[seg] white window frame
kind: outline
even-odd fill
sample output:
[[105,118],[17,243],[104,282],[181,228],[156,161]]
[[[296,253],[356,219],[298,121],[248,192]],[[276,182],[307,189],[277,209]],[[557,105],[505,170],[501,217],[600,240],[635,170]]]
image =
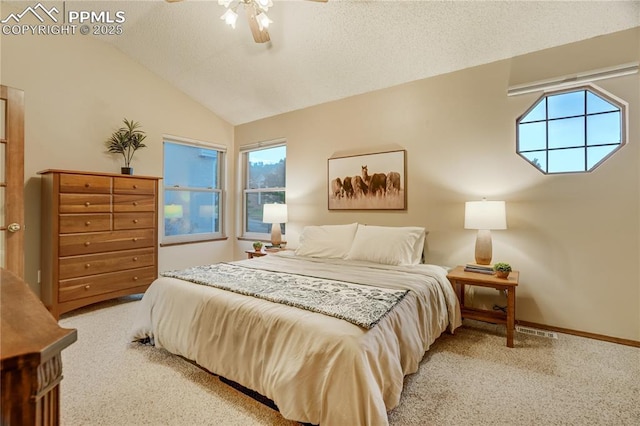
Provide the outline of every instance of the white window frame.
[[[584,84],[580,85],[575,85],[562,89],[545,91],[521,116],[516,119],[516,153],[543,174],[548,175],[586,173],[591,173],[626,145],[628,138],[629,124],[628,111],[628,103],[624,100],[617,97],[605,89],[594,84]],[[528,158],[523,154],[529,151],[522,151],[520,145],[520,128],[521,120],[542,101],[551,96],[573,93],[583,91],[590,92],[600,98],[618,107],[620,114],[620,142],[615,149],[601,159],[588,169],[587,164],[587,152],[585,149],[585,170],[567,171],[549,171],[548,158],[549,151],[565,149],[566,148],[555,148],[553,149],[548,147],[548,136],[545,142],[547,146],[543,151],[547,157],[545,170],[540,169]],[[589,137],[585,126],[585,141]],[[584,117],[590,116],[585,109]],[[551,119],[545,118],[544,122],[548,123]],[[589,148],[588,147],[585,142],[585,148]]]
[[[286,201],[286,174],[285,177],[285,187],[279,188],[269,188],[247,189],[248,181],[248,157],[249,153],[261,150],[273,148],[281,146],[287,146],[285,139],[276,139],[278,140],[266,141],[240,147],[239,158],[239,169],[240,177],[238,181],[241,183],[239,194],[241,209],[240,208],[241,217],[239,223],[243,224],[240,233],[242,239],[270,241],[271,237],[270,233],[247,232],[247,203],[246,201],[248,193],[269,192],[283,192]],[[283,240],[286,235],[286,226],[283,235]]]
[[[200,188],[178,187],[166,187],[166,179],[163,179],[160,214],[162,218],[160,222],[161,246],[165,246],[177,244],[195,243],[222,239],[226,238],[225,230],[226,181],[225,177],[226,173],[227,149],[225,145],[216,144],[172,135],[163,135],[163,178],[165,174],[164,166],[165,144],[167,143],[192,147],[197,147],[217,151],[219,156],[217,175],[218,188]],[[165,191],[171,191],[173,190],[217,193],[219,202],[219,232],[192,234],[165,236],[164,197]]]

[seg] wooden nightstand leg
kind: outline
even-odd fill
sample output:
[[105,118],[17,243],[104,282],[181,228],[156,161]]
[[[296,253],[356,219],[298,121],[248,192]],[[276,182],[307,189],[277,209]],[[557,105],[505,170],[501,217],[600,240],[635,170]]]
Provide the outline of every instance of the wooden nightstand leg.
[[507,288],[507,321],[506,325],[507,343],[507,347],[513,348],[514,346],[515,315],[515,288]]

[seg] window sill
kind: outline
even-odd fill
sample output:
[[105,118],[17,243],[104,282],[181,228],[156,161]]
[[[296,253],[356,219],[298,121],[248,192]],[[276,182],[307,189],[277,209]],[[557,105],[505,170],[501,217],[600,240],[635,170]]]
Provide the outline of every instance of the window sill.
[[191,241],[178,242],[168,243],[160,243],[159,246],[162,247],[176,246],[178,245],[195,244],[208,242],[223,241],[228,240],[228,237],[222,237],[218,238],[215,238],[203,240]]

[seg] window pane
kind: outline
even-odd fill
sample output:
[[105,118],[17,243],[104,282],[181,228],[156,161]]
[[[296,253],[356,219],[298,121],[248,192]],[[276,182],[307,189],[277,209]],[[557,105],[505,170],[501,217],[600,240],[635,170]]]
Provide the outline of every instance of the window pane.
[[[285,203],[285,192],[281,191],[276,192],[250,192],[246,193],[246,232],[265,233],[270,233],[272,224],[262,223],[263,213],[263,205],[273,203]],[[284,224],[281,224],[281,228],[283,235],[285,232],[285,228]]]
[[567,149],[553,150],[548,152],[549,158],[548,173],[570,172],[585,171],[585,148],[576,148],[574,149]]
[[519,143],[518,148],[519,152],[537,150],[546,148],[546,122],[537,123],[519,124]]
[[590,114],[604,112],[615,111],[619,111],[619,108],[593,93],[587,91],[587,113]]
[[593,168],[596,164],[613,151],[619,147],[616,145],[612,146],[591,147],[587,148],[587,168],[589,169]]
[[620,112],[613,112],[589,116],[587,118],[587,144],[589,145],[621,143],[621,135]]
[[584,117],[576,117],[578,118],[563,119],[551,121],[548,122],[549,142],[549,148],[570,147],[585,146],[584,123]]
[[585,102],[585,90],[576,92],[566,93],[550,96],[548,98],[549,119],[556,118],[568,117],[585,114],[584,104]]
[[286,168],[286,145],[248,152],[248,167],[247,174],[248,180],[247,189],[270,188],[284,188],[286,180],[285,170]]
[[538,103],[533,109],[522,118],[520,122],[522,123],[534,121],[545,120],[546,118],[546,99],[542,98]]
[[220,214],[219,192],[182,191],[165,190],[164,195],[164,209],[165,231],[165,236],[215,233],[219,232],[220,226]]
[[534,152],[529,152],[521,154],[532,164],[537,167],[542,171],[546,173],[547,169],[546,160],[546,151],[536,151]]
[[164,183],[165,187],[172,187],[177,186],[195,188],[218,188],[218,177],[217,172],[219,152],[217,150],[204,148],[195,146],[189,146],[165,142],[164,149]]

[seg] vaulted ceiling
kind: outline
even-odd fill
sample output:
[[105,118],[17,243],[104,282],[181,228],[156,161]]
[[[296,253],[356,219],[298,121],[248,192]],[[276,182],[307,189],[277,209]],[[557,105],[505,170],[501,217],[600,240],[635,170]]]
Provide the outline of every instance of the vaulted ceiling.
[[640,1],[550,1],[362,1],[330,0],[326,3],[307,1],[275,1],[269,12],[271,41],[263,44],[254,43],[242,10],[235,30],[224,24],[220,17],[225,9],[215,1],[186,0],[178,3],[159,1],[129,2],[111,2],[114,8],[126,11],[123,35],[101,37],[227,121],[235,125],[366,92],[634,27],[640,26]]

